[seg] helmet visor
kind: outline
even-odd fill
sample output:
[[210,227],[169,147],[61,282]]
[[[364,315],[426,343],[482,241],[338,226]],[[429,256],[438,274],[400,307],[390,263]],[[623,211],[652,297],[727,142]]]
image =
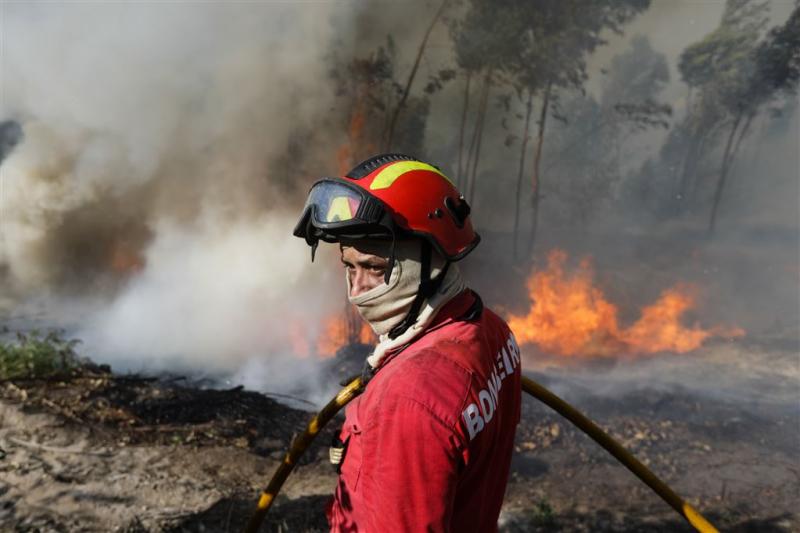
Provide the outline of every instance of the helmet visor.
[[331,227],[340,223],[355,222],[361,205],[364,200],[361,193],[339,182],[323,180],[313,186],[309,194],[304,210],[311,208],[311,213],[315,224],[319,227]]
[[361,189],[337,178],[324,178],[313,185],[310,191],[300,220],[294,231],[294,235],[306,238],[309,244],[318,239],[333,242],[343,235],[390,234],[393,228],[391,218],[387,216],[385,206],[376,198],[371,196]]

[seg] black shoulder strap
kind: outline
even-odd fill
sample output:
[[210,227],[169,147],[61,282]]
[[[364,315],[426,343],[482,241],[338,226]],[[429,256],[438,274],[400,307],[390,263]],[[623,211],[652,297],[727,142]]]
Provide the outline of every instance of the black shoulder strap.
[[455,320],[460,321],[467,321],[472,322],[477,320],[481,317],[484,307],[482,300],[478,294],[470,289],[471,294],[474,296],[474,301],[468,309],[460,316]]
[[431,264],[432,246],[427,240],[422,243],[421,264],[421,279],[417,293],[407,314],[402,321],[392,328],[388,334],[390,339],[394,339],[400,336],[412,325],[416,322],[419,313],[425,300],[434,295],[441,285],[448,270],[450,262],[446,262],[444,267],[440,273],[433,279],[430,278],[431,270]]

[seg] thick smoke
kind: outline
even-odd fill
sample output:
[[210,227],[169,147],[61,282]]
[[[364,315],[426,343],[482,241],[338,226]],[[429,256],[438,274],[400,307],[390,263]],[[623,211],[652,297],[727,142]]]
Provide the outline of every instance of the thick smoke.
[[[588,360],[565,366],[563,359],[553,359],[533,345],[524,346],[527,368],[588,383],[589,389],[617,394],[636,387],[679,387],[732,398],[765,398],[795,402],[798,379],[797,352],[800,341],[800,286],[798,282],[800,162],[796,148],[800,139],[798,96],[784,95],[760,112],[734,163],[721,204],[716,234],[709,237],[707,230],[713,190],[700,191],[692,208],[653,215],[647,202],[670,204],[674,198],[670,166],[680,168],[685,150],[671,154],[662,152],[669,138],[689,112],[689,91],[678,70],[679,56],[689,46],[700,41],[719,25],[726,2],[657,2],[624,28],[624,35],[606,34],[608,42],[589,58],[586,91],[561,91],[557,111],[548,118],[542,161],[542,200],[535,256],[522,261],[512,261],[510,236],[514,223],[515,190],[524,107],[519,98],[511,94],[512,113],[505,112],[501,104],[503,89],[496,89],[496,104],[489,115],[473,213],[485,238],[466,270],[476,287],[494,306],[524,312],[531,303],[520,287],[530,272],[529,264],[543,268],[550,249],[565,249],[574,260],[592,257],[598,273],[597,283],[621,309],[623,323],[633,324],[641,307],[653,301],[661,291],[682,281],[698,288],[700,299],[685,323],[736,325],[747,331],[742,341],[716,341],[683,357],[669,355],[633,362],[599,362],[599,367]],[[655,98],[673,109],[666,128],[615,131],[593,115],[615,81],[636,81],[614,71],[614,59],[630,53],[641,38],[665,61],[669,76]],[[524,251],[531,214],[530,203],[534,132],[531,136],[523,182],[520,245]],[[704,151],[702,182],[710,190],[717,181],[725,138]],[[452,117],[459,115],[463,81],[448,88],[433,107]],[[433,132],[428,137],[443,139],[443,145],[434,148],[444,161],[456,151],[452,124],[441,121],[443,133]],[[769,1],[770,26],[784,24],[797,3]],[[662,161],[662,167],[650,172],[643,168],[649,159]],[[609,140],[618,134],[622,140],[619,152]],[[518,138],[508,146],[501,145],[510,133]],[[778,118],[768,108],[781,108]],[[643,194],[630,194],[635,186]]]
[[[3,315],[44,312],[48,324],[61,323],[84,340],[90,356],[137,369],[185,362],[209,369],[238,368],[246,358],[290,352],[289,324],[292,320],[312,330],[322,314],[340,309],[341,296],[323,265],[311,270],[307,246],[290,233],[312,173],[333,165],[332,140],[317,143],[310,125],[332,105],[333,95],[326,83],[325,54],[335,31],[328,19],[332,4],[315,4],[313,9],[276,3],[211,5],[206,3],[14,4],[3,4],[3,100],[0,116],[20,123],[25,137],[2,163],[0,263]],[[303,127],[310,146],[302,162],[287,159],[284,152]],[[336,138],[329,124],[318,135]]]
[[[250,386],[289,390],[301,380],[313,381],[313,361],[292,357],[298,338],[313,339],[326,317],[341,310],[343,289],[330,247],[311,266],[305,244],[289,236],[307,186],[315,177],[338,171],[337,149],[348,141],[349,121],[336,80],[348,79],[347,61],[372,56],[380,45],[395,51],[392,82],[404,82],[426,25],[439,3],[419,0],[412,3],[315,3],[3,4],[2,120],[15,120],[25,135],[0,165],[0,317],[40,318],[43,325],[62,324],[83,341],[86,355],[129,369],[182,367],[214,372],[239,370],[236,379]],[[642,201],[622,195],[623,182],[649,158],[657,158],[672,129],[626,132],[617,168],[595,179],[593,157],[611,133],[603,129],[593,150],[565,151],[590,113],[589,99],[602,103],[614,58],[629,51],[637,36],[646,36],[654,53],[663,54],[670,74],[656,97],[673,108],[670,129],[687,114],[687,88],[676,69],[680,53],[718,26],[725,2],[657,2],[590,57],[587,90],[560,93],[556,118],[550,117],[542,161],[544,189],[537,256],[558,246],[577,258],[594,256],[604,289],[631,314],[677,281],[695,283],[705,296],[693,319],[745,328],[749,344],[712,346],[688,357],[614,366],[602,374],[614,391],[619,383],[683,382],[700,389],[708,372],[728,371],[716,380],[724,390],[735,390],[754,368],[774,367],[796,380],[796,374],[771,360],[787,351],[779,343],[798,339],[797,266],[798,112],[790,105],[781,124],[763,114],[744,143],[721,208],[719,230],[714,241],[705,240],[706,211],[644,223],[631,213],[642,213]],[[523,107],[510,88],[496,88],[487,118],[473,214],[484,241],[463,268],[490,307],[509,310],[528,303],[521,288],[535,257],[515,261],[510,253]],[[454,67],[449,28],[440,23],[431,36],[411,96],[425,98],[423,155],[454,175],[464,82],[462,73],[428,98],[421,89],[439,71]],[[531,141],[522,192],[522,243],[530,216]],[[793,4],[771,1],[773,24],[783,23]],[[642,187],[658,187],[659,174],[640,174]],[[531,349],[530,368],[548,368]],[[349,146],[358,159],[368,147]],[[511,133],[517,141],[503,145]]]

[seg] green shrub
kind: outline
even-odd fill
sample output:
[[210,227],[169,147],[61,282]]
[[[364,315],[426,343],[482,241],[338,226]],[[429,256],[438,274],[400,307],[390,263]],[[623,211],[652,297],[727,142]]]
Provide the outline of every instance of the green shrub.
[[546,499],[542,499],[537,502],[531,513],[531,519],[534,525],[546,527],[555,525],[556,516],[552,507]]
[[8,342],[0,342],[0,379],[37,378],[43,378],[66,373],[79,366],[79,360],[73,348],[81,341],[75,340],[65,340],[60,332],[52,331],[44,336],[36,331],[26,334],[18,332],[16,341]]

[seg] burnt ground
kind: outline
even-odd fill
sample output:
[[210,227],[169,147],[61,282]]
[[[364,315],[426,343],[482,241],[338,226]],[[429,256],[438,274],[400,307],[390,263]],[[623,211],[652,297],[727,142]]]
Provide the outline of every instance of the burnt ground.
[[[224,390],[177,377],[117,376],[106,369],[90,365],[67,376],[45,380],[19,380],[0,382],[0,530],[17,532],[74,531],[171,532],[240,531],[263,488],[291,440],[310,418],[310,413],[285,406],[279,398],[237,388]],[[797,402],[739,402],[698,393],[695,389],[656,386],[602,394],[571,380],[570,374],[535,373],[531,376],[555,390],[595,420],[724,531],[757,532],[800,531],[800,517],[796,509],[800,496],[800,421]],[[546,407],[526,397],[501,522],[501,531],[687,531],[691,529],[667,506],[605,452]],[[285,486],[262,531],[325,531],[323,510],[335,483],[335,474],[326,459],[332,426],[316,442]]]

